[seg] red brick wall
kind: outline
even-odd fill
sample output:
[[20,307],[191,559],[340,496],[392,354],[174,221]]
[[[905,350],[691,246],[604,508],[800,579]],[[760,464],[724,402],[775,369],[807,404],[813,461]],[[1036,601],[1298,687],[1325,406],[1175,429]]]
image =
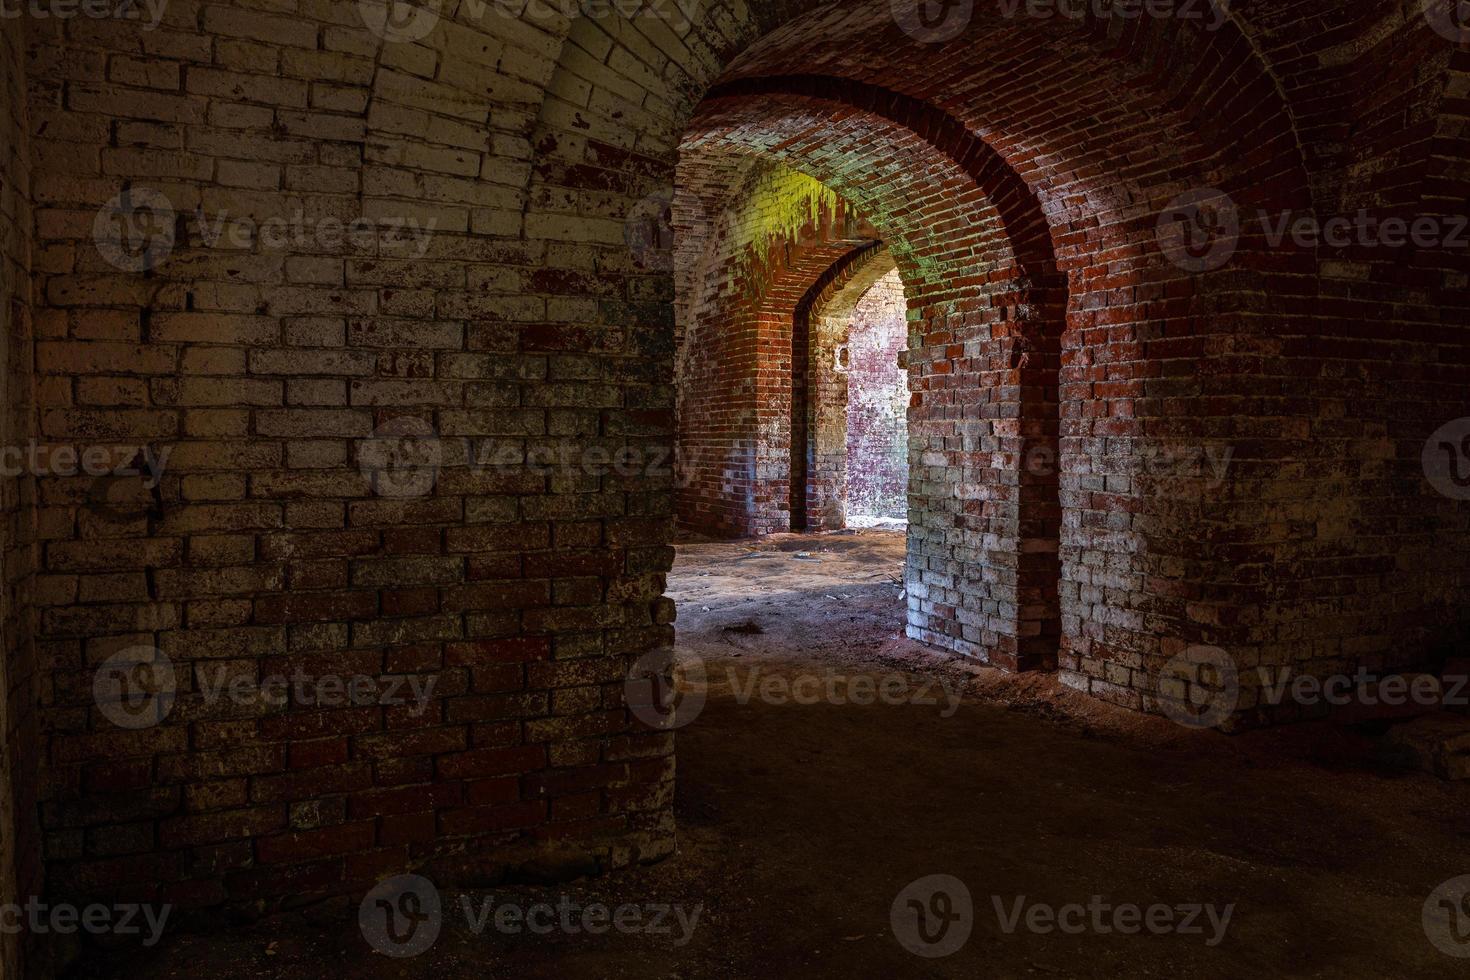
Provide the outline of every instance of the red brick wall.
[[[37,710],[39,677],[33,644],[30,599],[34,561],[34,480],[7,453],[5,474],[0,475],[0,666],[0,840],[0,903],[22,902],[42,891],[42,870],[36,817],[40,721]],[[7,22],[0,40],[0,370],[5,396],[0,407],[0,446],[23,448],[33,430],[31,315],[32,214],[30,142],[25,100],[24,23]],[[22,977],[22,937],[0,934],[0,975]]]
[[[747,176],[746,183],[723,209],[702,252],[681,257],[679,274],[688,305],[678,356],[677,379],[681,480],[676,502],[682,527],[716,535],[745,536],[792,530],[794,502],[799,524],[812,530],[833,522],[832,501],[841,499],[828,462],[813,451],[824,436],[814,430],[820,406],[832,400],[827,366],[835,353],[811,329],[808,293],[830,286],[822,277],[873,238],[840,199],[825,200],[817,183],[789,171],[762,169]],[[682,170],[686,198],[713,181],[693,162]],[[807,498],[793,500],[792,473],[797,472],[797,491]]]
[[[1006,384],[1000,366],[1009,365],[1023,330],[1037,333],[1034,356],[1016,370],[1045,373],[1056,366],[1045,345],[1060,334],[1060,304],[1039,257],[1035,276],[1020,277],[1007,238],[999,233],[1002,217],[957,158],[981,168],[985,152],[978,148],[945,157],[917,135],[920,130],[944,132],[955,123],[889,93],[855,87],[861,112],[834,103],[842,87],[824,80],[777,81],[717,89],[695,122],[686,153],[716,155],[775,143],[790,160],[851,199],[865,216],[871,213],[904,278],[911,319],[936,325],[920,331],[907,359],[910,372],[910,454],[922,469],[911,475],[915,524],[910,533],[910,631],[916,638],[1012,666],[1045,660],[1044,636],[1057,633],[1055,574],[1050,578],[1050,602],[1032,566],[1048,556],[1045,547],[1019,546],[1016,534],[1039,535],[1057,511],[1054,473],[1048,497],[1045,477],[1008,474],[998,448],[1019,454],[1023,440],[1055,437],[1055,408],[1046,411],[1046,393],[1056,386]],[[1035,417],[1034,432],[1000,421],[1019,409]],[[877,184],[868,178],[874,172],[892,173],[891,181]],[[1056,533],[1052,530],[1049,556],[1055,566]],[[793,94],[777,94],[780,86],[795,86]],[[878,107],[901,118],[890,119],[874,110]],[[980,371],[994,364],[993,378]]]
[[907,520],[907,372],[901,367],[900,356],[907,346],[906,304],[900,277],[895,270],[873,284],[858,302],[851,315],[846,347],[848,356],[846,420],[846,513]]
[[[124,894],[185,905],[309,896],[359,887],[394,869],[490,850],[518,861],[569,846],[610,866],[666,855],[672,846],[672,736],[635,729],[623,704],[623,680],[631,658],[671,638],[672,605],[661,598],[670,552],[672,387],[668,306],[629,262],[621,220],[549,214],[562,200],[549,186],[572,181],[597,207],[641,177],[609,189],[581,153],[639,170],[636,156],[607,143],[578,149],[580,168],[562,175],[558,155],[530,143],[557,46],[531,27],[492,15],[482,25],[441,27],[428,44],[384,43],[363,26],[358,4],[291,2],[270,5],[170,3],[158,29],[84,18],[36,21],[30,43],[36,167],[42,437],[145,444],[171,453],[156,493],[134,481],[126,508],[87,507],[87,480],[44,480],[39,511],[45,552],[38,641],[47,667],[46,856],[58,896]],[[402,705],[246,705],[205,699],[205,681],[329,675],[436,684],[421,713]],[[172,661],[179,699],[161,725],[130,731],[99,711],[91,696],[95,672],[112,654],[156,647]],[[174,250],[151,271],[110,265],[92,241],[95,215],[127,187],[163,193],[179,215]],[[405,497],[383,491],[383,424],[419,424],[441,465]],[[227,237],[211,245],[202,225],[288,222],[276,239]],[[367,237],[291,237],[297,211],[312,234],[363,217],[374,229]],[[397,241],[386,222],[434,222],[426,241]],[[629,449],[636,458],[626,469],[609,468],[608,455]]]

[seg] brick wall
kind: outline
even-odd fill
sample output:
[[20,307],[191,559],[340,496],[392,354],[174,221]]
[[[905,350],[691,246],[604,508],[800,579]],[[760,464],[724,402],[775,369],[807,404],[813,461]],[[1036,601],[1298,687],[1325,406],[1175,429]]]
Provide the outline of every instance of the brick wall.
[[895,269],[873,284],[854,307],[847,336],[846,479],[847,514],[907,519],[907,372],[901,368],[900,355],[907,345],[906,304],[900,277]]
[[[842,436],[834,433],[827,406],[844,404],[845,392],[836,385],[834,338],[814,328],[810,314],[817,291],[829,290],[845,265],[869,252],[874,237],[846,203],[811,178],[780,168],[761,168],[746,176],[746,184],[724,202],[702,251],[681,257],[679,275],[688,306],[678,354],[677,379],[681,480],[677,498],[680,526],[710,534],[740,536],[841,525],[839,471],[831,457]],[[687,199],[723,178],[725,172],[690,159],[681,170],[680,185]]]
[[[50,441],[133,446],[167,462],[157,486],[145,475],[108,482],[104,507],[95,480],[47,477],[39,492],[45,563],[38,598],[49,736],[43,813],[52,889],[59,896],[121,895],[193,906],[349,891],[399,868],[487,851],[515,861],[569,848],[612,867],[670,850],[671,735],[635,730],[622,701],[629,660],[671,636],[672,606],[662,598],[671,481],[670,323],[631,273],[620,222],[526,213],[531,200],[550,204],[558,159],[530,147],[557,46],[547,29],[494,14],[470,26],[440,25],[424,44],[384,42],[365,27],[357,3],[204,4],[179,0],[156,28],[89,18],[37,20],[29,42],[36,166],[40,433]],[[423,703],[303,704],[209,696],[210,685],[299,673],[429,689]],[[92,698],[98,668],[159,649],[178,688],[160,725],[119,726]],[[405,425],[425,465],[398,472],[390,459]],[[98,211],[106,212],[105,251],[92,240]],[[143,213],[161,194],[175,214]],[[636,458],[625,468],[606,461],[625,448]],[[609,162],[621,151],[605,144],[589,151]]]
[[[41,894],[43,878],[36,815],[40,723],[37,710],[37,670],[30,617],[30,590],[34,561],[33,480],[8,452],[0,482],[0,689],[0,895],[0,903],[24,902],[26,896]],[[0,370],[5,396],[0,411],[0,446],[23,448],[33,428],[31,356],[31,166],[24,63],[25,25],[7,21],[0,43]],[[22,977],[22,936],[0,934],[0,975]]]
[[[962,135],[886,91],[866,95],[850,81],[833,88],[831,76],[889,85],[881,47],[891,41],[878,15],[835,9],[744,54],[724,95],[765,100],[764,119],[719,120],[738,148],[777,147],[806,167],[816,154],[810,115],[830,111],[851,127],[853,113],[869,112],[927,134],[941,157],[963,161],[1001,211],[1001,224],[1041,283],[1051,255],[1066,278],[1066,332],[1033,331],[996,360],[1022,368],[1018,388],[948,366],[948,384],[1019,394],[1030,437],[993,456],[986,482],[1019,483],[1019,542],[1005,540],[999,491],[979,485],[973,541],[1001,540],[1000,550],[978,556],[961,534],[950,567],[974,567],[945,583],[922,554],[909,559],[916,635],[1007,664],[1006,636],[954,607],[1016,562],[1026,630],[1042,629],[1034,664],[1060,641],[1064,680],[1134,707],[1152,708],[1158,669],[1189,644],[1223,645],[1252,677],[1256,666],[1287,663],[1318,673],[1361,662],[1380,669],[1434,659],[1457,634],[1457,619],[1435,597],[1458,588],[1457,558],[1421,552],[1421,539],[1406,526],[1368,540],[1340,533],[1392,496],[1453,536],[1462,522],[1425,491],[1417,456],[1432,419],[1456,417],[1457,409],[1390,380],[1426,377],[1430,360],[1388,353],[1404,330],[1436,345],[1449,337],[1426,323],[1464,320],[1462,301],[1451,297],[1464,256],[1378,250],[1371,269],[1326,251],[1281,249],[1248,227],[1231,262],[1216,272],[1194,272],[1157,261],[1157,228],[1121,201],[1151,201],[1150,218],[1178,191],[1222,187],[1245,215],[1323,207],[1319,187],[1354,187],[1368,170],[1332,176],[1332,115],[1321,102],[1286,111],[1267,81],[1256,101],[1232,99],[1260,68],[1236,41],[1241,30],[1272,38],[1322,38],[1295,15],[1234,18],[1215,33],[1167,18],[1039,34],[1002,20],[951,45],[936,62],[907,66],[902,91],[945,101],[973,132],[1008,135],[992,142],[1000,160],[967,150]],[[1366,107],[1400,89],[1384,74],[1410,50],[1419,52],[1420,130],[1426,133],[1461,113],[1441,96],[1455,87],[1445,69],[1455,49],[1410,17],[1328,59]],[[1417,148],[1394,179],[1374,178],[1373,206],[1392,214],[1391,197],[1424,192],[1422,138],[1394,128],[1409,117],[1384,108],[1379,126]],[[1319,340],[1370,358],[1350,427],[1316,418],[1337,411],[1343,375]],[[1225,478],[1214,483],[1151,472],[1152,463],[1187,446],[1195,454],[1233,452]],[[897,252],[922,193],[888,208],[834,183],[868,215]],[[934,169],[875,126],[881,155],[851,149],[853,170]],[[1403,267],[1438,262],[1435,298],[1402,290]],[[1356,327],[1342,337],[1341,316],[1360,321],[1392,303],[1395,323],[1370,342]],[[920,272],[909,293],[930,325],[962,323],[950,310],[925,310],[926,285],[945,280]],[[1393,417],[1420,419],[1385,458],[1374,438]],[[1301,501],[1302,525],[1282,539],[1270,501]],[[1047,446],[1048,388],[1060,390],[1060,456]],[[1165,48],[1176,55],[1151,76],[1133,71],[1132,60]],[[1385,643],[1383,619],[1406,628],[1415,638],[1405,646]],[[1350,568],[1356,595],[1391,593],[1380,602],[1337,598]],[[1042,603],[1060,572],[1060,628]],[[1114,82],[1068,86],[1081,65]],[[1013,307],[1051,323],[1051,300]],[[1464,378],[1459,351],[1438,354],[1455,362],[1441,374]],[[1292,86],[1325,83],[1293,65]],[[1334,500],[1352,512],[1326,519],[1321,500]],[[1061,376],[1051,375],[1051,343],[1061,346]],[[1026,77],[1015,101],[993,94]],[[1406,578],[1398,548],[1420,555]],[[1233,73],[1238,84],[1214,85],[1210,73]],[[1033,449],[1056,463],[1022,466]],[[1111,49],[1117,60],[1098,61],[1092,42]],[[1044,556],[1060,525],[1061,555]],[[969,623],[979,641],[953,645]],[[1301,401],[1301,377],[1321,383]],[[935,396],[919,378],[916,404]],[[1006,171],[1023,175],[1025,188],[1004,182]],[[1248,554],[1255,577],[1242,577],[1241,557]],[[1296,429],[1317,439],[1271,438]],[[935,454],[953,471],[967,460]],[[789,123],[771,109],[789,99]],[[928,228],[961,227],[931,215]],[[920,468],[919,484],[942,477]],[[940,601],[924,607],[931,585]]]

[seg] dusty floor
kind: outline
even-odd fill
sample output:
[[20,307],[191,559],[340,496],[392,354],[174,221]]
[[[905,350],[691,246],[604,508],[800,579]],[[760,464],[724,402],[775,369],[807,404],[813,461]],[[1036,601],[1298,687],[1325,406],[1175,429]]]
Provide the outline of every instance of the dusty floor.
[[[435,946],[415,959],[395,960],[370,952],[356,925],[356,905],[338,902],[208,935],[172,935],[145,957],[95,957],[74,975],[93,977],[779,977],[1465,977],[1468,962],[1441,954],[1425,937],[1420,911],[1434,886],[1470,871],[1470,786],[1375,768],[1370,738],[1327,726],[1299,726],[1229,738],[1119,712],[1061,691],[1043,678],[1014,678],[955,664],[901,638],[901,532],[871,530],[740,543],[684,545],[670,587],[679,603],[681,658],[703,662],[685,677],[708,701],[679,736],[679,855],[661,864],[596,880],[551,887],[514,886],[475,892],[471,902],[660,903],[701,910],[690,939],[676,946],[676,935],[474,935],[458,907],[462,893],[444,890],[445,926]],[[1095,894],[1111,904],[1235,905],[1222,940],[1201,915],[1203,935],[1040,934],[1002,929],[994,902],[1088,903]],[[908,883],[935,873],[960,878],[973,897],[973,932],[960,951],[939,960],[915,956],[897,941],[889,910]],[[771,703],[794,689],[807,702],[830,683],[839,700],[854,692],[832,676],[888,678],[890,703]],[[964,693],[956,708],[937,679]]]

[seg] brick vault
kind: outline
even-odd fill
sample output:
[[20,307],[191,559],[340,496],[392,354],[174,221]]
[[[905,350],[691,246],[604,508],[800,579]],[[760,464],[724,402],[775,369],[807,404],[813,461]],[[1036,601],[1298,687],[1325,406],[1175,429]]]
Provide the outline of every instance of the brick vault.
[[[974,3],[963,20],[906,14],[890,1],[661,4],[612,17],[454,1],[400,9],[325,0],[173,1],[158,17],[0,20],[0,281],[7,444],[44,456],[3,478],[5,757],[0,855],[5,895],[127,896],[205,907],[357,892],[389,872],[451,859],[519,863],[570,852],[613,868],[671,852],[675,736],[639,723],[625,704],[629,665],[676,638],[665,586],[675,525],[722,536],[842,527],[847,489],[844,330],[856,302],[885,276],[903,316],[906,454],[908,635],[1009,670],[1058,671],[1063,684],[1150,713],[1208,680],[1176,665],[1201,648],[1310,673],[1431,666],[1464,630],[1468,512],[1425,478],[1425,440],[1470,410],[1466,248],[1451,241],[1469,189],[1470,48],[1417,5],[1298,0],[1150,17],[1026,17],[1008,3]],[[360,696],[297,706],[208,699],[207,687],[234,678],[331,672],[422,691],[408,706]],[[96,693],[101,666],[152,682],[152,724],[119,718]],[[1247,684],[1226,727],[1277,721]]]

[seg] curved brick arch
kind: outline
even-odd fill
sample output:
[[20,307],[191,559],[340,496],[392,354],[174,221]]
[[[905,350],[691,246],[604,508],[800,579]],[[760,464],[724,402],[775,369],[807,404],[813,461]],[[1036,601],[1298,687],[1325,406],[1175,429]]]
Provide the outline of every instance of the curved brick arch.
[[838,368],[848,354],[848,337],[853,313],[878,280],[892,273],[897,274],[902,289],[902,276],[890,251],[879,241],[844,255],[811,286],[798,302],[793,315],[794,336],[804,337],[809,354],[806,360],[807,407],[805,424],[807,469],[806,478],[805,525],[814,531],[846,527],[849,498],[849,474],[848,405],[851,394],[848,374]]
[[[678,378],[679,443],[683,478],[676,498],[680,525],[706,533],[741,536],[792,530],[807,501],[806,480],[792,478],[803,469],[806,455],[793,459],[806,435],[804,393],[793,383],[806,376],[806,337],[793,329],[798,304],[835,267],[874,250],[878,237],[841,198],[824,198],[821,185],[787,171],[761,173],[740,192],[742,206],[728,212],[710,249],[719,259],[697,289],[688,332],[680,342]],[[761,229],[769,212],[794,186],[810,219],[772,234]]]
[[852,261],[835,266],[830,275],[823,277],[803,299],[802,305],[815,317],[827,317],[838,319],[848,316],[861,300],[863,295],[880,278],[897,270],[897,264],[890,253],[881,246],[860,256],[861,261]]
[[[1123,59],[1158,82],[1160,91],[1178,93],[1191,118],[1225,138],[1257,133],[1263,119],[1275,119],[1270,143],[1279,156],[1281,139],[1300,163],[1303,148],[1279,68],[1288,57],[1270,47],[1268,31],[1279,27],[1271,13],[1228,8],[1217,16],[1211,4],[1199,11],[1194,0],[1174,0],[1179,16],[1129,17],[1118,8],[1088,10],[1081,18],[1027,18],[1001,4],[975,3],[968,28],[946,46],[918,45],[917,50],[946,60],[980,34],[1007,31],[1053,39],[1069,35],[1084,42],[1087,64],[1078,67],[1077,77],[1085,80],[1096,67]],[[888,21],[883,43],[912,43],[894,26],[891,3],[822,4],[807,0],[776,0],[741,5],[738,10],[719,2],[700,7],[691,21],[673,13],[646,22],[635,38],[601,26],[601,19],[578,15],[547,28],[558,51],[546,89],[553,99],[589,104],[592,86],[557,82],[566,73],[592,84],[588,55],[598,66],[599,79],[611,71],[626,92],[636,85],[651,85],[663,107],[672,110],[679,126],[724,69],[748,66],[761,43],[802,30],[813,35],[826,35],[829,23],[865,6]],[[633,55],[614,62],[607,53],[631,40]],[[1286,16],[1308,21],[1316,13],[1299,4]],[[552,120],[544,106],[537,118]],[[1249,92],[1251,99],[1235,98],[1237,92]],[[606,112],[616,98],[600,105]]]
[[[850,309],[877,278],[897,265],[878,240],[856,246],[840,257],[806,287],[791,308],[791,407],[790,506],[793,530],[830,530],[845,527],[846,467],[846,423],[847,385],[835,369],[839,336],[817,329],[817,313],[824,310],[833,315],[844,298]],[[785,306],[795,289],[770,290],[763,304]]]
[[[988,145],[951,116],[933,106],[891,90],[838,77],[816,75],[752,76],[716,84],[706,96],[706,105],[714,109],[725,101],[752,100],[769,108],[770,100],[784,97],[828,103],[885,119],[916,135],[970,176],[984,193],[1015,255],[1019,275],[1043,289],[1056,284],[1057,263],[1049,227],[1038,200],[1013,169]],[[697,139],[702,127],[697,117],[690,129],[691,138]]]
[[[1015,669],[1054,665],[1059,641],[1058,567],[1061,515],[1058,492],[1060,352],[1067,298],[1060,276],[1047,276],[1049,234],[1013,196],[1012,221],[1028,229],[1030,262],[1023,268],[1000,213],[975,178],[930,138],[933,133],[955,137],[954,152],[984,174],[996,159],[927,113],[915,118],[918,128],[829,99],[764,92],[722,95],[717,90],[691,124],[680,174],[719,152],[769,155],[826,183],[855,204],[884,236],[902,274],[911,317],[919,316],[918,343],[910,350],[909,446],[919,465],[911,466],[911,595],[908,630],[914,637]],[[1045,468],[1020,465],[1028,457],[1052,461]],[[1002,195],[1017,185],[1000,183]]]

